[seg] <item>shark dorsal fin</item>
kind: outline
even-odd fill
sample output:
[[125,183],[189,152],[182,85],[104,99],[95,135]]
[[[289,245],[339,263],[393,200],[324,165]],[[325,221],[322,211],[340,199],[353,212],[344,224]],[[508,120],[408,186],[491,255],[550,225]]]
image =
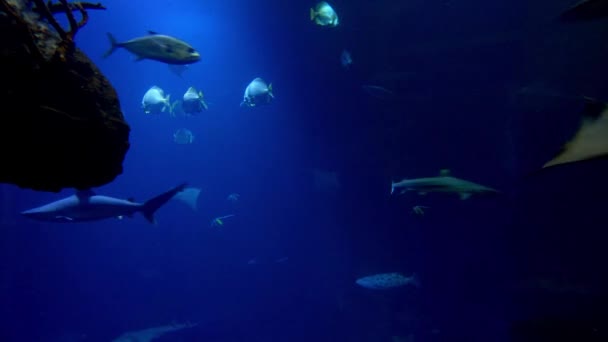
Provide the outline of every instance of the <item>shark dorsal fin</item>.
[[447,177],[451,175],[451,173],[449,169],[442,169],[441,171],[440,169],[439,175],[442,177]]
[[147,31],[149,35],[157,35],[159,34],[155,31],[149,30]]

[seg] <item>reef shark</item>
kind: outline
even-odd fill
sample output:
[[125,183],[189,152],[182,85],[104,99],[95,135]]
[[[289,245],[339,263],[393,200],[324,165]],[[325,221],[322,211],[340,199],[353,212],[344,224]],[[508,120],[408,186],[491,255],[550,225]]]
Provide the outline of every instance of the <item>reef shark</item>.
[[435,177],[431,177],[411,179],[404,179],[399,182],[392,182],[391,187],[391,194],[400,189],[400,194],[403,194],[408,191],[415,191],[422,195],[432,192],[458,193],[463,200],[470,198],[471,194],[492,193],[498,193],[498,191],[494,189],[478,184],[451,176],[450,171],[445,169],[440,171],[440,175]]
[[36,220],[52,222],[71,222],[94,221],[110,218],[121,218],[125,216],[131,217],[135,212],[141,212],[146,219],[151,223],[156,224],[154,213],[178,193],[185,189],[186,184],[182,184],[143,203],[138,203],[131,199],[121,199],[107,196],[97,195],[91,190],[78,191],[73,195],[63,199],[35,208],[21,212],[23,216]]

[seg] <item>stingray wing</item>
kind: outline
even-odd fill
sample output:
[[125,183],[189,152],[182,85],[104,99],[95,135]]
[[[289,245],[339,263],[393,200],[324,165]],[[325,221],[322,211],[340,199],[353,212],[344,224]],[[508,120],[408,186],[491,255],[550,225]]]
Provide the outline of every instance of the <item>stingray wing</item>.
[[543,166],[545,168],[557,165],[604,157],[608,155],[608,106],[594,99],[586,98],[586,102],[583,114],[582,124],[571,140],[566,144],[558,155]]

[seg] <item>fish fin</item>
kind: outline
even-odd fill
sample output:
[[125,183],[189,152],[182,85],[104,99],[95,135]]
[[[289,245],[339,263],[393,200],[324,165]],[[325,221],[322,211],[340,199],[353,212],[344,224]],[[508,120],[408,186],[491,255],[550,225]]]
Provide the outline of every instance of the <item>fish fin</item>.
[[168,109],[170,115],[173,115],[173,107],[171,103],[170,102],[170,94],[166,96],[164,100],[164,105],[162,109],[161,108],[161,112],[164,112]]
[[449,176],[451,175],[451,171],[448,169],[441,169],[439,173],[440,176],[445,177]]
[[104,53],[103,58],[105,58],[111,55],[117,48],[121,47],[121,44],[117,42],[117,41],[114,36],[110,33],[108,31],[107,35],[111,45],[109,50],[108,50]]
[[466,200],[470,198],[472,194],[471,193],[463,192],[464,193],[460,193],[460,199],[462,200]]
[[150,35],[157,35],[159,34],[155,31],[149,30],[146,32]]
[[312,8],[310,8],[310,20],[313,21],[315,20],[316,14],[314,9]]
[[608,105],[592,98],[584,97],[585,105],[582,114],[582,120],[580,126],[569,142],[564,145],[561,150],[554,158],[543,165],[543,168],[563,164],[604,157],[608,155],[608,118]]
[[141,211],[145,218],[151,223],[156,225],[157,223],[156,219],[154,218],[154,214],[159,208],[165,204],[178,193],[184,190],[186,186],[186,182],[180,185],[147,201],[142,206]]
[[268,86],[268,95],[272,98],[274,98],[273,91],[272,83],[271,82]]
[[179,104],[179,100],[177,100],[171,104],[170,109],[170,115],[172,116],[176,116],[175,114],[175,110],[178,104]]
[[206,101],[202,101],[201,99],[201,103],[205,110],[208,110],[208,105],[204,102]]

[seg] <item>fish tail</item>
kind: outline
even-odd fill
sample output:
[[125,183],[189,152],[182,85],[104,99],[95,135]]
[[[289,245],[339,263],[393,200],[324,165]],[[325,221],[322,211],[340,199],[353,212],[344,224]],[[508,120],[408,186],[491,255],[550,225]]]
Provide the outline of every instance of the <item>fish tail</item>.
[[314,21],[314,20],[316,16],[316,14],[313,8],[310,8],[310,20],[313,21]]
[[170,109],[169,112],[171,116],[175,116],[175,110],[179,103],[179,101],[177,100],[175,101],[170,105]]
[[391,190],[390,194],[393,195],[395,191],[396,187],[395,186],[396,183],[392,181],[391,182]]
[[115,50],[121,46],[121,44],[117,42],[117,41],[114,36],[110,33],[108,31],[107,35],[111,45],[110,49],[103,55],[103,58],[105,58],[111,55]]
[[144,217],[151,223],[156,225],[157,224],[154,214],[159,208],[165,204],[177,194],[185,189],[186,184],[184,183],[172,189],[149,200],[144,203],[141,211]]

